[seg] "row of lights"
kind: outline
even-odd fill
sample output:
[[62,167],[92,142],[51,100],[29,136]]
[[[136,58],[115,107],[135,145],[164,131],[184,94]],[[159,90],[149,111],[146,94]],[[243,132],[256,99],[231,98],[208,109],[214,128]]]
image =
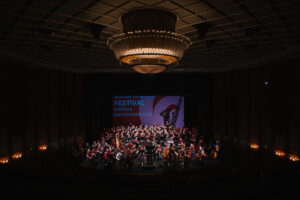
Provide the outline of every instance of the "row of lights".
[[[293,154],[289,154],[289,160],[294,161],[292,162],[296,162],[299,161],[299,157],[297,155]],[[274,152],[276,156],[280,157],[284,157],[286,155],[285,152],[284,152],[281,150],[275,150]],[[255,143],[250,143],[250,148],[256,150],[260,149],[259,148],[259,145]]]
[[[15,153],[11,156],[13,160],[16,160],[22,158],[23,155],[22,152],[17,152]],[[9,157],[4,157],[0,158],[0,164],[7,164],[9,161]],[[47,150],[47,145],[40,145],[39,147],[39,151],[43,151]]]
[[[15,160],[20,159],[22,157],[22,153],[21,152],[17,152],[12,155],[12,159]],[[8,163],[9,159],[9,157],[2,157],[1,159],[0,157],[0,162],[1,164],[5,164]]]
[[4,158],[0,158],[0,162],[1,164],[5,164],[8,163],[9,159],[8,157],[2,157]]
[[290,160],[294,162],[295,162],[299,161],[299,157],[298,156],[294,154],[290,154],[289,157]]

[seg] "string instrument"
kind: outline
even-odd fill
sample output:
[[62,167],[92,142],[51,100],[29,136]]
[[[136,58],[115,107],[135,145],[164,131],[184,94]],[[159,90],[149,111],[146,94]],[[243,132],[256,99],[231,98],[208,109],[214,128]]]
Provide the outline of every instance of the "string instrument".
[[183,162],[186,155],[185,155],[183,150],[181,148],[178,153],[178,157],[181,162]]
[[219,146],[217,145],[215,145],[215,151],[213,151],[213,157],[212,155],[213,159],[217,159],[217,157],[219,150]]
[[178,158],[181,159],[183,155],[183,151],[180,149],[178,152]]
[[202,160],[203,153],[202,155],[201,151],[197,151],[199,152],[196,154],[196,159],[200,161]]
[[169,150],[166,148],[165,147],[163,154],[163,158],[166,159],[168,158]]
[[192,154],[193,150],[194,149],[190,148],[188,150],[188,158],[191,159],[192,158]]
[[213,159],[216,159],[217,157],[217,152],[215,150],[213,153]]

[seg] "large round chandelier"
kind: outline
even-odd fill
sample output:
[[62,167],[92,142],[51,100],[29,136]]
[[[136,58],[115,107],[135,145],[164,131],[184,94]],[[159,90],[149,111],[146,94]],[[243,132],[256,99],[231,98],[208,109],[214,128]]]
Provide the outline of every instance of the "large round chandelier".
[[147,74],[151,74],[160,73],[168,67],[177,64],[182,57],[185,51],[191,44],[191,42],[189,38],[181,34],[175,33],[175,27],[177,19],[177,16],[167,11],[154,9],[139,9],[127,13],[121,16],[121,20],[123,25],[123,33],[113,36],[107,40],[107,44],[113,51],[117,59],[120,63],[129,65],[137,72]]

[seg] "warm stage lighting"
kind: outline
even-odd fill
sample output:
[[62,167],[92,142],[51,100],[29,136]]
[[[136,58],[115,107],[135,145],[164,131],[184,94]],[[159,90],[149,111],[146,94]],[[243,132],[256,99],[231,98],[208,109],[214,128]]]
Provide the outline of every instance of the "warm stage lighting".
[[283,151],[279,150],[275,150],[275,155],[280,157],[284,157],[285,155],[285,153]]
[[259,145],[255,143],[250,143],[250,148],[256,150],[260,149],[259,148]]
[[13,159],[18,159],[22,157],[22,153],[18,152],[16,154],[15,152],[12,156]]
[[40,145],[39,148],[40,151],[44,151],[47,150],[47,145]]
[[299,157],[298,156],[294,154],[290,154],[289,157],[290,160],[294,162],[295,162],[299,161]]
[[8,163],[9,159],[8,157],[2,157],[1,159],[0,157],[0,162],[1,164],[5,164]]

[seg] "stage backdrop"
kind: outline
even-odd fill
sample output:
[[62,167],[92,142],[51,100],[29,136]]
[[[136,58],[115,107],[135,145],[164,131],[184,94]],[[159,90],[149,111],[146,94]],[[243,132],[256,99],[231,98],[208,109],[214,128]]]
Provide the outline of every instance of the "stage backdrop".
[[184,127],[184,96],[113,96],[112,100],[113,112],[113,126],[128,125],[131,123],[134,125],[142,125],[140,124],[149,125],[164,125],[168,121],[169,125],[177,127]]

